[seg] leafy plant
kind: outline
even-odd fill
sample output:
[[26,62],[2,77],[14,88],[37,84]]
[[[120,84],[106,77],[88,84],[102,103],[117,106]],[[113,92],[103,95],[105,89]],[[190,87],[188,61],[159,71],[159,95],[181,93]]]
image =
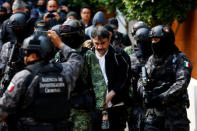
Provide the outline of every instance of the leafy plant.
[[196,0],[90,0],[94,5],[96,2],[96,7],[103,6],[107,7],[109,9],[113,10],[116,8],[118,8],[128,19],[129,20],[134,20],[132,19],[144,21],[145,22],[152,26],[153,25],[162,24],[166,24],[171,25],[175,18],[176,19],[181,23],[187,18],[188,11],[192,10],[196,4],[195,1]]
[[194,8],[195,3],[194,5],[195,0],[152,0],[123,0],[124,3],[126,8],[125,8],[124,12],[127,12],[126,15],[128,19],[134,19],[141,20],[149,24],[150,25],[162,24],[166,24],[171,25],[175,18],[176,19],[181,23],[187,18],[188,11],[189,11]]

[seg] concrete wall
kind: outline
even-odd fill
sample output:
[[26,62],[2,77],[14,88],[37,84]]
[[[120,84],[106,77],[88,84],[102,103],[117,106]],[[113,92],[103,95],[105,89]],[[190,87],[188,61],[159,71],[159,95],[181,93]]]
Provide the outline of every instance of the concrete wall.
[[197,112],[196,108],[197,110],[197,80],[193,78],[192,78],[189,85],[188,89],[190,102],[190,106],[188,110],[187,111],[189,120],[191,121],[190,126],[190,131],[197,131],[197,126],[196,128],[197,124],[197,120],[196,122],[197,118],[197,115],[196,110]]

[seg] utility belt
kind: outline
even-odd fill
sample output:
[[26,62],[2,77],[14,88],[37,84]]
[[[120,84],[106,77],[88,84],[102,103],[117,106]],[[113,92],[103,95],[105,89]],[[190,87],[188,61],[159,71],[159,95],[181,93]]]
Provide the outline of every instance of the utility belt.
[[22,120],[18,122],[17,123],[17,131],[69,131],[69,126],[70,128],[69,124],[70,125],[67,120],[62,121],[50,122],[39,122],[35,121],[30,118],[24,118],[27,120]]

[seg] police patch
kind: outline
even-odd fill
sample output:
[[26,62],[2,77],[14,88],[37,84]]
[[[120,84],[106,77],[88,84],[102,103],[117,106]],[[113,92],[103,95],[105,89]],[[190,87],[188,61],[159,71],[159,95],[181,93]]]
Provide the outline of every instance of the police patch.
[[189,68],[190,66],[188,61],[184,61],[184,66]]
[[14,84],[11,82],[8,87],[9,88],[7,88],[9,92],[13,92],[12,91],[14,88]]

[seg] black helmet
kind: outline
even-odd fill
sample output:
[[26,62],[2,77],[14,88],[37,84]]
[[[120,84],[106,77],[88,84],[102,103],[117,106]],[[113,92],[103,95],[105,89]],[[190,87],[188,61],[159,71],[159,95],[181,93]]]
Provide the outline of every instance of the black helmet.
[[40,58],[40,59],[47,60],[51,59],[53,57],[54,53],[54,47],[51,41],[47,36],[43,35],[38,35],[34,34],[30,36],[23,41],[23,44],[21,48],[24,50],[27,50],[27,52],[32,53],[37,53]]
[[137,30],[134,36],[134,39],[137,41],[141,42],[146,41],[150,41],[149,33],[149,29],[147,28],[141,28]]
[[150,32],[149,35],[150,38],[159,38],[162,40],[160,41],[165,41],[170,43],[174,43],[175,39],[174,33],[170,27],[165,25],[159,25],[154,27],[153,27]]
[[72,19],[68,19],[70,20],[65,21],[62,26],[61,25],[59,32],[60,30],[60,35],[69,34],[78,34],[79,36],[83,36],[84,38],[85,34],[84,29],[81,24],[80,21]]
[[133,35],[131,36],[134,36],[137,30],[141,28],[148,28],[148,26],[142,21],[138,21],[140,22],[137,22],[133,25],[131,34]]
[[75,49],[79,47],[82,43],[84,40],[85,34],[84,29],[81,24],[78,20],[69,19],[70,20],[66,20],[68,21],[64,22],[62,26],[60,26],[59,32],[63,42],[70,46],[71,48],[75,48]]
[[59,30],[61,26],[61,24],[58,24],[56,25],[52,27],[51,26],[51,30],[55,31],[59,36]]
[[27,23],[27,17],[25,13],[21,12],[17,12],[17,13],[12,14],[10,18],[9,19],[8,23],[11,28],[14,27],[25,27]]

